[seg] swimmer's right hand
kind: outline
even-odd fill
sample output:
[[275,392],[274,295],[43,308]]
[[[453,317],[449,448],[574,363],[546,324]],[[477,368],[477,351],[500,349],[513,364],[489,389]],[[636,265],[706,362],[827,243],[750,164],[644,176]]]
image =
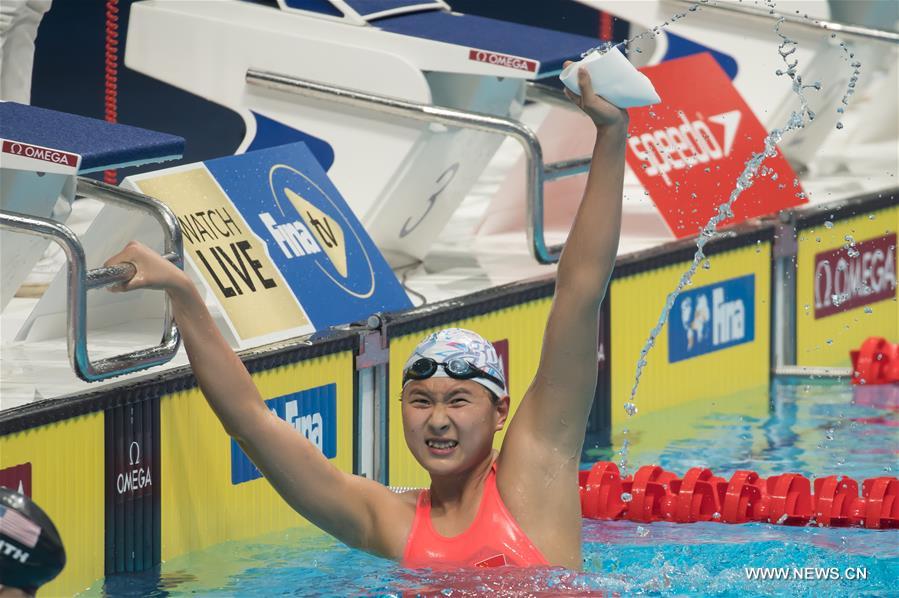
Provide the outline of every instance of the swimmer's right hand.
[[121,292],[144,288],[146,289],[175,290],[182,288],[188,288],[191,284],[186,274],[175,265],[155,251],[136,241],[128,243],[122,251],[106,260],[104,267],[122,263],[130,263],[134,266],[136,271],[133,277],[127,282],[108,287],[111,292]]

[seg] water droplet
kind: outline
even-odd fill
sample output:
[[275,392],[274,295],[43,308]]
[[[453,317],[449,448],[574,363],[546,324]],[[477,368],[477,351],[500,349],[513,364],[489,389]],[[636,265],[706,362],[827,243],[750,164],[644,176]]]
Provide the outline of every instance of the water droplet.
[[649,535],[650,531],[642,526],[637,526],[636,531],[637,535],[641,537],[645,537]]
[[783,524],[788,519],[788,515],[786,513],[782,515],[781,516],[776,522],[776,524]]
[[757,240],[756,245],[755,251],[756,253],[760,253],[762,249],[761,240]]
[[627,503],[631,502],[633,498],[632,494],[628,493],[629,492],[625,492],[620,495],[621,500],[626,503]]
[[844,126],[842,122],[837,122],[835,126],[836,126],[836,129],[843,129]]
[[705,260],[702,265],[703,269],[709,270],[710,268],[711,270],[711,264],[709,260]]
[[716,512],[712,514],[712,519],[715,520],[720,520],[721,518],[721,514],[717,512]]
[[866,306],[864,309],[864,313],[866,314],[870,314],[873,313],[873,309],[869,306]]
[[824,224],[825,228],[830,229],[832,229],[834,225],[833,222],[830,221],[826,221]]

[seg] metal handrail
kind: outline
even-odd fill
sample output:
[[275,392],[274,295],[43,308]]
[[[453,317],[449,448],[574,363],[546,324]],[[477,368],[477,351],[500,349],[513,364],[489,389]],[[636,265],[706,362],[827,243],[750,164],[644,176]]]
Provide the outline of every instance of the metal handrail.
[[[543,84],[528,81],[526,85],[526,99],[538,102],[580,113],[580,109],[568,99],[562,90]],[[591,155],[582,157],[545,164],[544,169],[545,181],[551,181],[588,172],[592,159]]]
[[527,125],[509,118],[413,102],[320,83],[308,80],[255,69],[248,69],[245,80],[249,84],[324,101],[332,102],[408,119],[482,131],[511,137],[520,143],[525,153],[526,167],[527,220],[528,224],[527,235],[532,254],[539,263],[546,264],[557,262],[561,253],[560,248],[548,248],[545,241],[543,211],[543,190],[545,178],[541,146],[536,135]]
[[[861,38],[889,43],[899,43],[899,32],[888,30],[883,30],[821,19],[815,19],[782,13],[772,9],[770,10],[748,6],[725,3],[704,3],[700,5],[703,10],[712,10],[730,12],[773,21],[783,20],[791,24],[810,29],[821,29],[847,36]],[[696,0],[668,0],[684,6],[691,6],[696,5]]]
[[[70,362],[77,376],[88,382],[98,381],[162,364],[170,360],[177,352],[180,342],[180,335],[176,326],[167,296],[165,301],[164,330],[161,342],[157,346],[103,359],[93,362],[89,357],[87,345],[87,291],[127,281],[135,274],[134,265],[120,264],[88,270],[83,248],[77,236],[70,228],[53,220],[9,211],[0,211],[0,229],[46,238],[60,245],[67,258],[67,348]],[[164,257],[179,267],[183,267],[181,231],[175,216],[168,207],[152,198],[90,179],[78,178],[77,194],[109,202],[143,209],[151,213],[162,226],[164,233]]]
[[544,103],[563,108],[576,112],[580,111],[566,96],[562,90],[545,84],[528,81],[526,84],[526,99],[537,102]]

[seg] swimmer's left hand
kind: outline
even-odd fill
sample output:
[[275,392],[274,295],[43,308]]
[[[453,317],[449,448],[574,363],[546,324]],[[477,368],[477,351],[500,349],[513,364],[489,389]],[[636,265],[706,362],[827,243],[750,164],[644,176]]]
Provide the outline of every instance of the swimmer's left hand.
[[[618,127],[627,128],[629,117],[626,109],[619,108],[598,95],[593,90],[590,75],[586,68],[580,67],[578,71],[578,84],[581,92],[579,96],[564,88],[565,95],[588,115],[599,129]],[[572,61],[565,61],[563,68],[569,65]]]

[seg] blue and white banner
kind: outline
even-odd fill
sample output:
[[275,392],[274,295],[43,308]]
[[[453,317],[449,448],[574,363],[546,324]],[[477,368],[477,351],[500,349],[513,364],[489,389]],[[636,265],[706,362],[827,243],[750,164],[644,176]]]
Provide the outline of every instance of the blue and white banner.
[[753,341],[755,330],[755,278],[753,274],[682,292],[675,301],[669,320],[669,364]]
[[[293,426],[297,432],[305,437],[329,459],[337,456],[337,445],[336,383],[304,390],[265,401],[266,405],[273,413]],[[240,447],[236,441],[231,439],[231,479],[233,486],[262,477],[261,473]]]
[[304,143],[300,142],[204,162],[206,167],[257,236],[266,242],[269,255],[317,330],[362,319],[375,312],[404,310],[413,306],[389,266],[357,218]]

